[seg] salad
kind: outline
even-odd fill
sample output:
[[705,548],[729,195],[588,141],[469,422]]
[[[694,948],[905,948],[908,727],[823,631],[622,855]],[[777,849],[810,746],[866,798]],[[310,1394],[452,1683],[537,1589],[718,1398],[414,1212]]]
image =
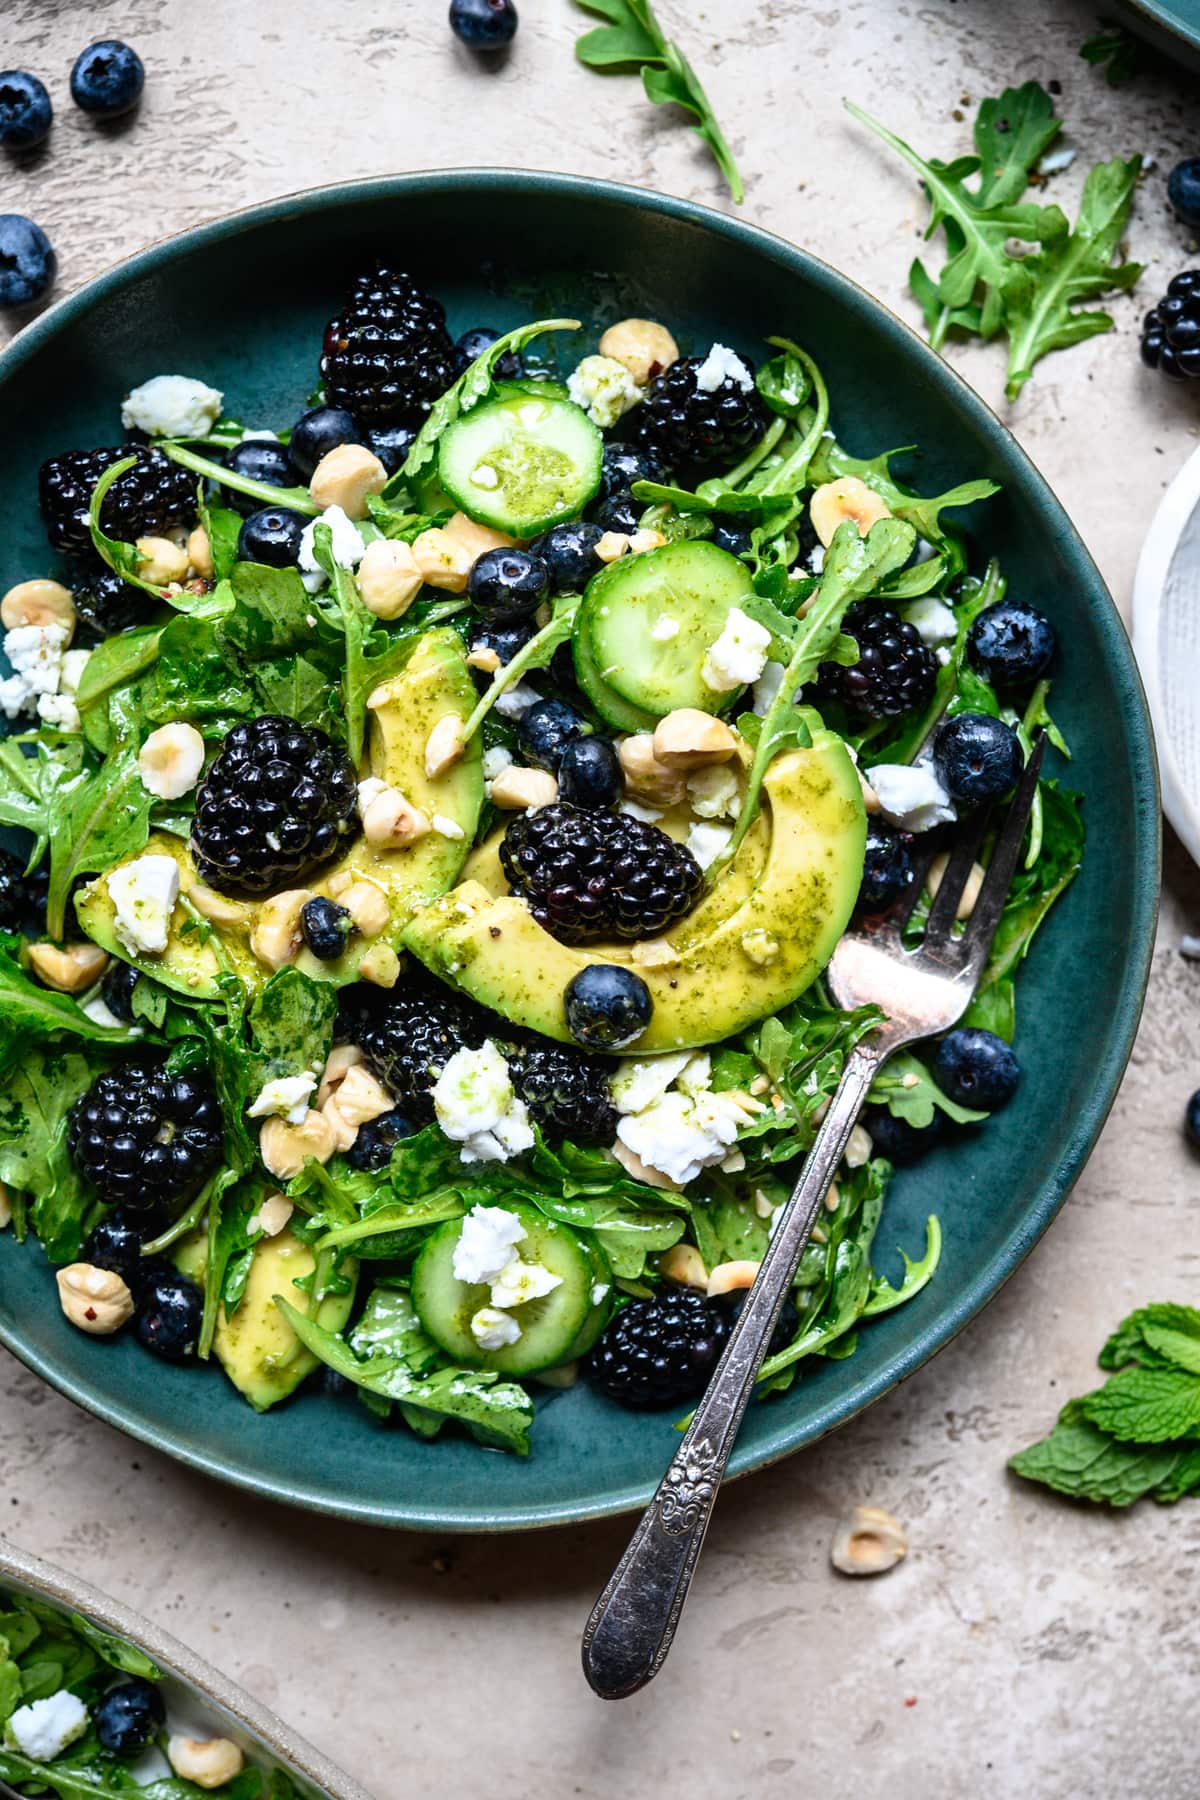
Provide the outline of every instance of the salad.
[[[917,929],[944,864],[931,855],[959,814],[1008,792],[1039,729],[1066,751],[1046,709],[1054,630],[989,561],[973,565],[954,518],[996,491],[986,479],[923,497],[893,473],[893,454],[853,455],[812,355],[777,337],[760,363],[719,342],[685,355],[662,322],[613,320],[593,347],[570,318],[450,336],[440,303],[382,263],[361,275],[324,335],[319,385],[299,419],[239,422],[203,380],[156,375],[124,398],[120,447],[65,451],[42,465],[38,493],[57,570],[32,570],[0,602],[10,676],[1,683],[0,820],[20,834],[0,869],[0,1177],[15,1238],[40,1240],[70,1324],[101,1337],[126,1329],[159,1358],[215,1361],[254,1408],[278,1405],[323,1365],[374,1414],[432,1439],[451,1421],[486,1445],[526,1453],[537,1400],[582,1378],[615,1407],[677,1407],[703,1390],[852,1048],[877,1017],[832,1005],[821,972],[850,919],[914,898]],[[941,1240],[936,1218],[895,1284],[871,1265],[890,1172],[1007,1103],[1016,1088],[1014,975],[1036,929],[1079,865],[1082,831],[1076,798],[1046,780],[978,998],[931,1056],[898,1055],[878,1077],[760,1374],[763,1395],[789,1388],[807,1357],[850,1355],[860,1323],[907,1301],[935,1276]]]
[[0,1779],[21,1793],[57,1795],[63,1800],[142,1793],[152,1800],[199,1800],[208,1792],[228,1800],[296,1800],[297,1788],[278,1767],[267,1774],[248,1762],[241,1745],[169,1712],[158,1665],[133,1644],[33,1596],[0,1588]]

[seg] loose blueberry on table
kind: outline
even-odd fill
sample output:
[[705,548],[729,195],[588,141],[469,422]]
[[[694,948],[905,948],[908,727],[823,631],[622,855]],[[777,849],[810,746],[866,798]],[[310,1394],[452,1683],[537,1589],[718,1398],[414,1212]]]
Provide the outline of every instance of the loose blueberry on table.
[[[456,321],[406,270],[382,260],[357,273],[314,351],[314,404],[274,418],[190,375],[154,376],[124,398],[125,442],[62,449],[36,481],[50,551],[0,601],[9,665],[0,705],[48,770],[73,784],[72,883],[33,839],[0,857],[0,909],[11,991],[55,990],[22,1055],[55,1098],[73,1197],[53,1207],[44,1138],[16,1143],[32,1174],[14,1214],[57,1265],[65,1319],[94,1336],[125,1329],[160,1359],[212,1361],[258,1411],[283,1403],[320,1367],[344,1394],[395,1395],[426,1438],[450,1424],[518,1454],[528,1451],[535,1404],[581,1379],[620,1407],[683,1407],[710,1375],[862,1022],[837,1014],[819,978],[846,924],[926,897],[928,870],[962,814],[1010,791],[1045,712],[1056,637],[1041,594],[1009,593],[995,564],[972,566],[888,467],[843,451],[803,358],[781,350],[761,369],[729,344],[685,346],[658,320],[607,321],[599,345],[567,350],[559,321],[511,330]],[[1080,859],[1077,803],[1047,788],[1008,927],[1010,960],[961,1027],[876,1090],[771,1343],[772,1386],[785,1387],[856,1325],[881,1276],[851,1309],[832,1296],[839,1255],[869,1259],[889,1175],[1019,1097],[1013,976],[1036,920]],[[899,1297],[912,1300],[936,1273],[936,1234],[911,1263]],[[137,1737],[140,1699],[111,1699],[113,1744]],[[95,832],[118,783],[122,824]]]

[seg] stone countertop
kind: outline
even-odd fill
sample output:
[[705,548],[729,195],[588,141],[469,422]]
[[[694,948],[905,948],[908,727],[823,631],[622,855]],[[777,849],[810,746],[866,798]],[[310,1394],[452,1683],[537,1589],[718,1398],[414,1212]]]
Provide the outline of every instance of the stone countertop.
[[[798,1793],[956,1800],[962,1793],[1081,1800],[1124,1792],[1192,1800],[1194,1768],[1200,1508],[1142,1506],[1117,1517],[1062,1503],[1005,1475],[1005,1456],[1047,1429],[1062,1398],[1093,1383],[1097,1347],[1128,1306],[1197,1293],[1196,1167],[1178,1132],[1183,1103],[1200,1076],[1200,968],[1179,958],[1180,931],[1200,913],[1200,885],[1173,848],[1159,946],[1139,1042],[1113,1116],[1075,1194],[1047,1238],[979,1321],[911,1382],[816,1449],[736,1485],[722,1502],[679,1642],[655,1687],[614,1711],[590,1696],[578,1671],[578,1631],[629,1529],[624,1521],[495,1541],[393,1536],[285,1511],[200,1480],[79,1412],[0,1355],[0,1528],[29,1549],[73,1568],[176,1631],[291,1720],[386,1800],[433,1800],[499,1785],[534,1796],[687,1794],[695,1800]],[[83,15],[66,0],[14,0],[5,17],[4,59],[44,74],[59,111],[50,145],[5,169],[3,206],[35,215],[58,246],[62,294],[140,245],[241,205],[325,181],[436,164],[512,164],[607,176],[725,206],[720,184],[697,139],[641,99],[637,80],[595,78],[571,57],[577,18],[563,0],[526,0],[515,54],[489,74],[448,37],[442,3],[328,7],[311,0],[136,0]],[[1041,364],[1017,407],[1001,402],[1003,355],[996,347],[952,350],[953,360],[1008,421],[1066,504],[1125,610],[1141,536],[1165,485],[1197,442],[1197,396],[1143,373],[1134,346],[1141,314],[1188,255],[1188,236],[1166,213],[1161,175],[1196,144],[1196,85],[1160,71],[1113,90],[1076,55],[1096,18],[1077,0],[850,0],[840,8],[793,0],[661,0],[705,80],[747,180],[746,215],[811,248],[913,319],[904,278],[924,213],[912,176],[844,115],[839,97],[850,94],[929,154],[964,152],[977,98],[1032,77],[1061,85],[1059,108],[1080,158],[1049,190],[1071,210],[1090,162],[1137,149],[1157,159],[1128,232],[1134,255],[1150,265],[1136,296],[1112,304],[1118,330]],[[77,50],[107,29],[135,44],[149,70],[145,104],[132,124],[99,131],[66,101],[66,77]],[[857,1584],[833,1574],[827,1558],[834,1519],[856,1500],[886,1505],[907,1524],[912,1553],[890,1577]]]

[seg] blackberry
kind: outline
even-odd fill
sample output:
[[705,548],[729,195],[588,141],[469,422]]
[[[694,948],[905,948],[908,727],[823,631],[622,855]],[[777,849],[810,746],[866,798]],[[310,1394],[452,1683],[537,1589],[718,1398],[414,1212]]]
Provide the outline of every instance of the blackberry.
[[379,1017],[390,998],[388,991],[366,981],[358,981],[339,989],[333,1028],[333,1044],[338,1045],[350,1043],[360,1045],[369,1022]]
[[527,899],[535,919],[561,941],[571,943],[612,933],[628,939],[655,936],[689,909],[702,881],[700,866],[690,852],[656,827],[620,814],[579,809],[561,801],[515,817],[506,828],[500,851],[501,862],[512,891]]
[[1141,337],[1141,358],[1146,366],[1157,369],[1174,380],[1200,377],[1200,268],[1184,270],[1169,282],[1166,296],[1145,316]]
[[591,1381],[607,1396],[625,1407],[637,1409],[677,1403],[702,1393],[730,1332],[727,1310],[694,1290],[673,1287],[663,1288],[650,1298],[631,1301],[618,1312],[591,1352],[587,1367]]
[[99,1268],[117,1272],[134,1294],[153,1271],[149,1262],[142,1254],[143,1243],[157,1234],[157,1224],[145,1214],[135,1213],[126,1206],[109,1210],[93,1229],[82,1248],[81,1260]]
[[697,376],[712,358],[688,357],[675,361],[654,380],[641,404],[627,416],[640,447],[656,455],[670,468],[735,462],[765,432],[770,416],[754,385],[752,365],[744,364],[747,381],[734,372],[724,372],[715,388],[700,387]]
[[106,1202],[119,1203],[138,1213],[177,1201],[196,1189],[222,1157],[222,1119],[215,1095],[206,1074],[171,1076],[160,1063],[127,1063],[102,1073],[70,1111],[67,1144],[76,1164]]
[[613,440],[604,447],[602,459],[602,471],[599,497],[604,500],[629,495],[634,483],[638,481],[661,482],[666,472],[654,452],[637,445]]
[[359,1041],[368,1063],[414,1121],[429,1122],[435,1115],[430,1091],[448,1059],[463,1047],[480,1048],[487,1034],[485,1017],[429,980],[416,979],[388,992],[382,1009],[364,1022]]
[[197,793],[191,843],[201,879],[223,893],[262,894],[281,886],[330,858],[357,820],[356,775],[347,754],[319,730],[302,727],[287,718],[266,715],[233,727]]
[[858,908],[869,913],[878,912],[894,904],[909,887],[913,875],[910,851],[911,835],[899,831],[877,816],[868,819],[863,872],[857,903]]
[[577,1142],[609,1147],[615,1139],[619,1115],[612,1101],[608,1079],[616,1065],[606,1058],[586,1055],[567,1046],[540,1039],[515,1046],[508,1061],[516,1091],[525,1102],[535,1122],[548,1134],[568,1137]]
[[179,1361],[195,1352],[203,1318],[204,1298],[200,1287],[168,1266],[160,1265],[139,1298],[134,1317],[135,1333],[143,1346],[166,1361]]
[[51,546],[59,551],[91,551],[88,510],[94,488],[108,467],[134,454],[138,461],[108,489],[101,511],[101,524],[108,535],[130,543],[144,535],[161,535],[176,526],[192,527],[196,519],[196,477],[169,459],[161,449],[129,445],[65,452],[44,462],[39,472],[39,501]]
[[349,302],[326,328],[321,365],[327,404],[347,409],[367,428],[391,421],[419,425],[438,396],[455,380],[458,370],[458,354],[445,326],[444,309],[404,272],[382,265],[355,278]]
[[27,873],[24,859],[0,848],[0,931],[38,935],[44,932],[49,880],[49,866],[41,865]]
[[360,1126],[352,1146],[345,1154],[350,1167],[363,1171],[372,1171],[387,1167],[396,1144],[413,1133],[416,1127],[409,1115],[399,1109],[394,1109]]
[[938,666],[932,651],[922,642],[914,626],[904,621],[893,610],[858,601],[847,609],[842,629],[859,644],[859,661],[850,667],[831,662],[820,664],[816,685],[817,698],[838,700],[854,715],[876,720],[897,717],[927,704],[933,696]]
[[72,578],[72,590],[76,613],[80,623],[101,639],[116,635],[146,622],[154,609],[156,603],[147,592],[125,581],[115,571],[100,563],[79,565]]

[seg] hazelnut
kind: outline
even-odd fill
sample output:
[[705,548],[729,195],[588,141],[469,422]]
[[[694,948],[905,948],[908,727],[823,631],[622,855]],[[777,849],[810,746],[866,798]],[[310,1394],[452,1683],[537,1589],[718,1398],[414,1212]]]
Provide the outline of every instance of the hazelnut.
[[456,512],[444,527],[430,529],[420,534],[411,545],[416,564],[427,584],[453,593],[464,593],[471,569],[480,556],[488,549],[510,546],[516,541],[505,534],[477,525],[463,514]]
[[0,602],[0,622],[6,630],[35,626],[43,627],[57,626],[66,628],[70,643],[76,624],[76,611],[72,593],[63,584],[48,578],[34,578],[20,583],[9,589]]
[[652,320],[631,317],[620,321],[606,329],[599,341],[599,353],[622,364],[638,386],[645,387],[658,375],[678,360],[679,352],[676,342],[666,327]]
[[322,1112],[310,1108],[301,1124],[292,1124],[280,1116],[272,1116],[263,1121],[259,1138],[260,1156],[269,1173],[281,1180],[288,1180],[301,1172],[306,1161],[313,1159],[320,1163],[328,1161],[335,1149],[334,1135],[329,1121]]
[[[966,880],[956,908],[955,918],[960,921],[969,920],[978,899],[986,872],[978,862],[974,862]],[[926,877],[926,883],[931,899],[935,898],[944,879],[949,862],[949,852],[941,852],[930,864]]]
[[593,553],[597,559],[606,564],[615,562],[630,549],[631,537],[627,534],[613,530],[604,532],[594,547]]
[[120,1329],[133,1314],[134,1304],[130,1289],[118,1273],[81,1262],[60,1269],[56,1275],[60,1304],[64,1314],[72,1324],[91,1335],[111,1335]]
[[314,897],[311,889],[286,890],[262,903],[250,937],[250,946],[253,954],[271,969],[277,970],[294,961],[303,941],[300,923],[300,913],[306,902]]
[[350,1069],[362,1064],[364,1059],[362,1049],[356,1044],[342,1044],[332,1049],[326,1062],[316,1096],[316,1104],[319,1109],[345,1078]]
[[46,942],[31,944],[28,956],[34,972],[44,984],[64,993],[74,994],[84,991],[98,980],[108,966],[108,954],[93,943],[76,943],[63,948]]
[[666,807],[682,802],[686,793],[686,777],[683,772],[660,761],[656,754],[654,740],[650,734],[637,734],[624,739],[619,746],[618,753],[627,791],[638,799],[650,804]]
[[621,1141],[617,1140],[612,1146],[611,1153],[632,1178],[647,1185],[676,1192],[682,1192],[681,1186],[668,1175],[645,1163]]
[[137,540],[136,547],[138,554],[138,573],[143,580],[155,586],[164,587],[184,580],[188,571],[189,559],[187,550],[166,537],[144,536]]
[[205,1789],[212,1789],[222,1786],[240,1774],[245,1765],[244,1753],[231,1739],[221,1737],[203,1740],[173,1734],[168,1739],[167,1756],[175,1775]]
[[480,645],[470,651],[465,659],[467,666],[485,673],[494,674],[502,667],[501,660],[496,650],[491,645]]
[[703,1292],[708,1291],[708,1274],[699,1251],[695,1246],[681,1242],[673,1246],[659,1257],[659,1270],[668,1279]]
[[753,1260],[737,1260],[718,1265],[708,1275],[707,1292],[710,1298],[731,1292],[749,1289],[757,1277],[761,1264]]
[[143,787],[158,798],[173,800],[183,796],[196,786],[202,773],[205,759],[205,741],[200,732],[190,723],[176,721],[158,727],[149,734],[138,753],[139,774]]
[[862,772],[857,770],[863,800],[864,808],[868,815],[877,813],[881,810],[879,798]]
[[329,876],[326,883],[330,898],[338,899],[354,882],[355,878],[351,871],[342,868]]
[[362,1064],[355,1064],[348,1069],[335,1092],[336,1105],[344,1118],[355,1127],[375,1119],[392,1110],[395,1104],[394,1099],[373,1074]]
[[0,1230],[6,1229],[12,1221],[12,1209],[11,1200],[7,1190],[4,1185],[0,1183]]
[[367,496],[379,494],[387,482],[387,472],[381,460],[363,445],[343,443],[330,450],[316,465],[309,484],[311,498],[322,511],[334,506],[340,507],[351,520],[361,520],[367,516]]
[[387,899],[380,889],[370,882],[357,880],[341,894],[340,903],[349,913],[355,927],[364,938],[377,937],[388,925],[391,915]]
[[848,1575],[860,1576],[878,1574],[890,1570],[907,1554],[908,1546],[905,1532],[897,1520],[882,1508],[868,1505],[859,1505],[852,1508],[837,1525],[831,1548],[831,1559],[835,1568]]
[[357,967],[359,977],[383,988],[393,988],[399,978],[401,963],[397,953],[390,945],[378,944],[371,947],[360,960]]
[[546,771],[513,765],[503,770],[490,782],[489,795],[496,807],[505,810],[535,809],[552,803],[557,799],[558,785],[556,778]]
[[367,842],[378,848],[405,849],[428,833],[430,825],[427,815],[410,803],[397,788],[386,786],[372,798],[362,812],[363,833]]
[[666,938],[639,940],[634,943],[630,952],[632,961],[639,966],[648,967],[663,967],[680,962],[679,954]]
[[668,714],[659,721],[652,738],[653,755],[657,761],[673,769],[692,769],[728,761],[737,752],[737,739],[731,728],[720,719],[696,708],[680,708]]
[[864,1126],[857,1124],[851,1130],[842,1159],[848,1169],[855,1169],[864,1165],[870,1160],[873,1149],[873,1141],[870,1134]]
[[885,501],[859,477],[847,476],[817,487],[811,496],[809,509],[812,526],[822,544],[828,547],[840,525],[848,519],[855,523],[861,535],[865,536],[873,524],[892,515]]
[[457,714],[449,713],[442,716],[433,726],[426,743],[424,760],[426,776],[432,781],[438,778],[461,760],[465,754],[465,746],[462,721]]
[[245,903],[236,901],[219,894],[199,881],[186,890],[188,901],[202,917],[214,924],[232,926],[244,923],[250,914]]
[[205,579],[211,579],[215,572],[210,542],[206,529],[201,525],[197,525],[189,534],[186,546],[189,567],[195,576]]
[[273,1193],[264,1199],[257,1210],[247,1221],[248,1230],[259,1230],[268,1238],[277,1236],[286,1228],[295,1210],[293,1203],[280,1193]]
[[411,546],[406,542],[389,539],[378,539],[368,544],[357,570],[357,581],[360,597],[370,612],[382,620],[391,621],[403,616],[424,583]]
[[664,546],[668,540],[663,534],[651,528],[640,528],[629,536],[628,547],[631,554],[642,554]]

